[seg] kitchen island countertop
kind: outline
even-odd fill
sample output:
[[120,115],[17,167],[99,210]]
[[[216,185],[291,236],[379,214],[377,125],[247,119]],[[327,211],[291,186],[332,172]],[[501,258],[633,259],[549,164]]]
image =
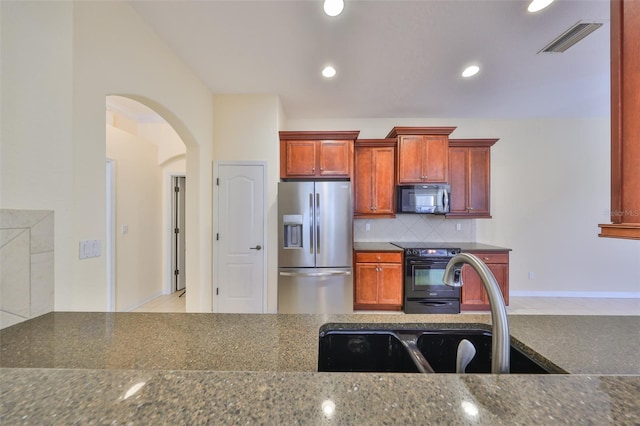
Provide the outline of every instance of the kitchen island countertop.
[[572,374],[566,375],[443,375],[348,373],[317,373],[318,328],[324,323],[400,323],[431,327],[462,323],[490,324],[489,315],[404,315],[400,314],[312,315],[164,314],[147,313],[51,313],[0,331],[0,422],[8,424],[131,423],[191,424],[218,423],[318,424],[328,422],[355,424],[399,423],[404,424],[556,424],[561,423],[640,424],[640,362],[636,357],[640,341],[640,317],[590,316],[510,316],[511,336]]

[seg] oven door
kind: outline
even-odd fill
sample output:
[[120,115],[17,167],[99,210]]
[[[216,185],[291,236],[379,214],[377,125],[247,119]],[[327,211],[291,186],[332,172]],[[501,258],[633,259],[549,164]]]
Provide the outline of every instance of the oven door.
[[[460,296],[460,287],[455,287],[449,286],[443,283],[444,272],[449,260],[448,258],[416,259],[405,259],[405,299],[454,299],[459,300]],[[460,277],[461,270],[457,268],[456,273],[457,277]]]

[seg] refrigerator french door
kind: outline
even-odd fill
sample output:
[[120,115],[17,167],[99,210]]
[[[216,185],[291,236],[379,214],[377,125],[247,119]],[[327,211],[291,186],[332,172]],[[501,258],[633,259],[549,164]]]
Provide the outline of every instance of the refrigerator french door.
[[346,181],[305,181],[301,182],[280,182],[278,186],[279,247],[278,258],[278,313],[343,313],[352,312],[353,307],[352,266],[352,212],[351,183]]

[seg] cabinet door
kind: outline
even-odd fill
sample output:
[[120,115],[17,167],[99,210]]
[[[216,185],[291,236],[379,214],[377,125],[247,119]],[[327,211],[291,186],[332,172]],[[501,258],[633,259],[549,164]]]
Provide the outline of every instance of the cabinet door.
[[297,141],[291,140],[283,142],[284,146],[284,155],[281,159],[284,163],[284,169],[280,177],[312,177],[316,175],[316,141]]
[[378,296],[378,269],[377,264],[361,263],[356,263],[355,268],[355,280],[354,305],[366,305],[377,304]]
[[379,264],[379,271],[380,277],[378,291],[378,303],[381,304],[402,306],[403,300],[403,269],[402,264]]
[[468,148],[467,207],[471,215],[478,217],[490,217],[490,152],[489,148]]
[[355,149],[355,157],[354,190],[355,194],[354,211],[355,215],[367,215],[373,213],[374,203],[374,189],[376,182],[373,163],[374,159],[373,155],[375,148],[365,147]]
[[449,173],[450,195],[449,199],[450,209],[448,216],[459,215],[466,215],[468,212],[467,208],[468,176],[468,148],[460,147],[454,147],[449,149]]
[[490,218],[490,147],[461,147],[449,147],[449,182],[451,187],[450,200],[450,211],[446,217]]
[[479,276],[471,266],[463,265],[462,276],[463,285],[461,289],[461,304],[467,308],[486,309],[487,301],[487,296],[482,282]]
[[355,204],[354,213],[359,216],[373,216],[378,215],[386,217],[394,217],[395,173],[395,147],[356,147],[355,152]]
[[376,214],[394,215],[395,180],[395,169],[394,165],[395,159],[395,148],[391,147],[385,147],[383,148],[375,148],[373,154],[373,184],[372,188],[375,211]]
[[407,184],[422,183],[424,178],[423,167],[425,152],[423,136],[402,136],[399,138],[398,151],[398,184]]
[[329,177],[349,177],[351,168],[350,166],[351,162],[352,145],[352,141],[344,140],[334,140],[330,141],[319,141],[319,175]]
[[428,135],[423,136],[425,149],[425,158],[423,166],[423,182],[434,183],[447,183],[448,175],[448,139],[446,136],[436,135]]
[[[508,274],[509,268],[508,264],[486,264],[492,272],[497,281],[502,293],[505,304],[508,306],[509,304]],[[486,296],[487,303],[488,303],[488,296]]]
[[[487,295],[479,275],[468,265],[464,265],[462,272],[463,285],[461,291],[461,310],[490,310],[488,295]],[[505,305],[509,305],[509,269],[508,252],[474,252],[487,266],[491,271],[495,278],[501,290]]]
[[[465,265],[469,272],[463,270],[463,279],[464,284],[462,288],[462,298],[461,302],[470,305],[486,305],[485,309],[490,309],[488,296],[480,279],[477,273],[469,267]],[[508,274],[508,264],[487,264],[495,278],[500,288],[505,304],[509,305]]]

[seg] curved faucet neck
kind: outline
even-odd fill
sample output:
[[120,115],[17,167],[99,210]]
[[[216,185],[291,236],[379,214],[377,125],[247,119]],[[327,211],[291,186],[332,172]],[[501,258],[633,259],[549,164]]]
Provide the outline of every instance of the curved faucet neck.
[[455,269],[467,264],[477,272],[480,277],[488,296],[491,311],[492,325],[492,374],[502,374],[509,373],[510,369],[510,339],[508,318],[504,301],[500,288],[491,270],[475,255],[468,253],[460,253],[452,258],[446,267],[443,280],[445,284],[452,286],[463,286],[462,278],[459,282],[455,282]]

